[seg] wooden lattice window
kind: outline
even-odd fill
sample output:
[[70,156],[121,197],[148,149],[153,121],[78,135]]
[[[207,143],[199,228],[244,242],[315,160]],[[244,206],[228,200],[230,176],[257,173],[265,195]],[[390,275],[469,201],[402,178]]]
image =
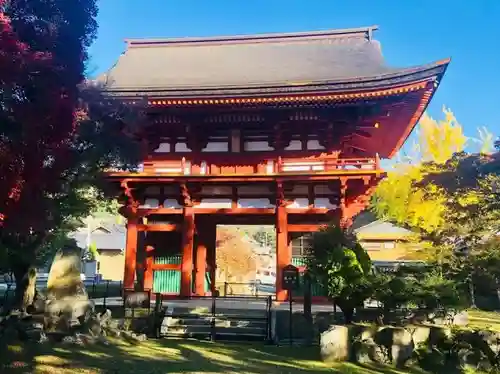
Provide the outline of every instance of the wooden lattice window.
[[304,257],[308,256],[309,253],[312,248],[312,233],[304,233],[292,239],[292,256],[295,257]]

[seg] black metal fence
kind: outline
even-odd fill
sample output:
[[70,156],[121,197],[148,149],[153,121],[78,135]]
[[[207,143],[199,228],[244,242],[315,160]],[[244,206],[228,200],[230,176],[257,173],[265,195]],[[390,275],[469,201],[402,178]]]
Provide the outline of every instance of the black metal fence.
[[[113,318],[123,319],[132,325],[140,326],[141,332],[150,331],[154,331],[154,335],[159,336],[161,324],[166,315],[175,316],[180,313],[178,308],[169,308],[168,301],[177,302],[171,296],[159,293],[155,293],[151,290],[138,291],[137,289],[124,289],[122,282],[104,281],[85,281],[86,288],[89,298],[94,301],[96,311],[103,312],[107,309],[111,310]],[[246,285],[242,283],[232,283],[226,282],[223,287],[224,295],[198,296],[189,296],[188,300],[197,300],[205,307],[203,312],[196,314],[201,318],[209,319],[211,328],[207,336],[213,340],[224,335],[224,331],[216,325],[216,321],[224,320],[229,322],[244,319],[248,321],[260,321],[265,327],[264,339],[269,339],[271,334],[271,319],[272,297],[268,295],[259,295],[259,291],[247,294],[235,293],[235,287]],[[4,289],[0,289],[0,302],[1,314],[8,315],[14,306],[15,286],[14,282],[8,282]],[[251,302],[253,310],[259,309],[259,313],[250,314],[246,312],[248,306],[245,301]],[[44,286],[38,288],[43,290]]]
[[[153,312],[155,322],[155,336],[159,337],[163,335],[161,331],[162,323],[165,317],[177,318],[196,317],[209,323],[209,329],[202,331],[194,335],[206,337],[213,341],[222,338],[227,339],[231,337],[239,339],[246,339],[245,333],[240,333],[228,332],[222,327],[217,326],[216,322],[224,322],[245,321],[246,323],[259,322],[263,325],[261,339],[267,341],[271,339],[272,298],[270,296],[264,297],[253,297],[250,299],[245,296],[227,296],[223,297],[211,296],[191,296],[189,300],[196,300],[200,302],[198,306],[199,311],[195,314],[175,308],[169,310],[168,304],[165,306],[166,296],[159,293],[149,293],[149,297],[154,297],[154,307]],[[245,302],[251,302],[253,305],[245,305]]]
[[237,283],[239,282],[224,282],[221,292],[219,292],[217,296],[226,297],[256,298],[267,297],[269,296],[274,297],[275,295],[275,286],[273,285],[262,284],[257,282]]

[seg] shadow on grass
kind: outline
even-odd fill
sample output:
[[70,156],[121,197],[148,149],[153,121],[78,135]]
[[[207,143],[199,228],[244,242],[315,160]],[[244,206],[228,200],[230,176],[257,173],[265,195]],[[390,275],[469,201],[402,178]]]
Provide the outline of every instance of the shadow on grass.
[[346,363],[340,364],[325,364],[320,361],[318,347],[279,347],[261,344],[216,343],[188,340],[163,340],[139,343],[127,342],[123,340],[112,340],[110,345],[100,344],[85,346],[58,344],[12,344],[7,347],[0,347],[0,373],[56,373],[60,374],[79,373],[104,373],[108,374],[137,373],[212,373],[210,374],[235,372],[242,373],[351,373],[364,374],[387,373],[421,373],[421,371],[399,371],[393,368],[372,366],[358,366]]

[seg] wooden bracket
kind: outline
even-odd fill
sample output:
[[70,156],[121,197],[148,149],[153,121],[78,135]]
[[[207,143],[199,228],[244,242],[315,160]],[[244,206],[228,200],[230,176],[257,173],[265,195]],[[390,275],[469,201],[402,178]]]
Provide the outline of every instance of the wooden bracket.
[[126,217],[129,218],[133,216],[137,216],[137,211],[140,205],[133,195],[133,189],[129,187],[127,179],[124,179],[120,185],[124,192],[125,197],[127,198],[126,204],[120,209],[120,213]]
[[341,209],[345,208],[346,206],[346,202],[347,186],[348,178],[344,177],[341,177],[340,180],[340,203]]
[[185,207],[191,207],[194,205],[192,200],[191,195],[186,183],[181,183],[180,186],[180,192],[181,196],[180,200],[180,204],[184,206]]
[[276,185],[276,206],[279,207],[285,207],[291,203],[291,201],[287,200],[285,197],[285,193],[286,189],[284,186],[283,182],[279,181],[278,181]]

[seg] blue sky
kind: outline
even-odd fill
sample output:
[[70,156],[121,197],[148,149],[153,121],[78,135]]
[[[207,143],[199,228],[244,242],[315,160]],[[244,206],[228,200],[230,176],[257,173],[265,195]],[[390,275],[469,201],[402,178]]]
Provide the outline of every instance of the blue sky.
[[381,42],[384,55],[389,65],[402,67],[422,64],[449,57],[452,61],[443,81],[429,108],[432,117],[440,117],[443,104],[451,108],[469,136],[477,136],[476,127],[487,126],[495,135],[500,135],[500,0],[320,0],[100,0],[99,37],[90,50],[91,59],[89,70],[93,75],[109,69],[123,51],[125,38],[203,36],[280,32],[305,31],[378,25],[379,29],[374,36]]

